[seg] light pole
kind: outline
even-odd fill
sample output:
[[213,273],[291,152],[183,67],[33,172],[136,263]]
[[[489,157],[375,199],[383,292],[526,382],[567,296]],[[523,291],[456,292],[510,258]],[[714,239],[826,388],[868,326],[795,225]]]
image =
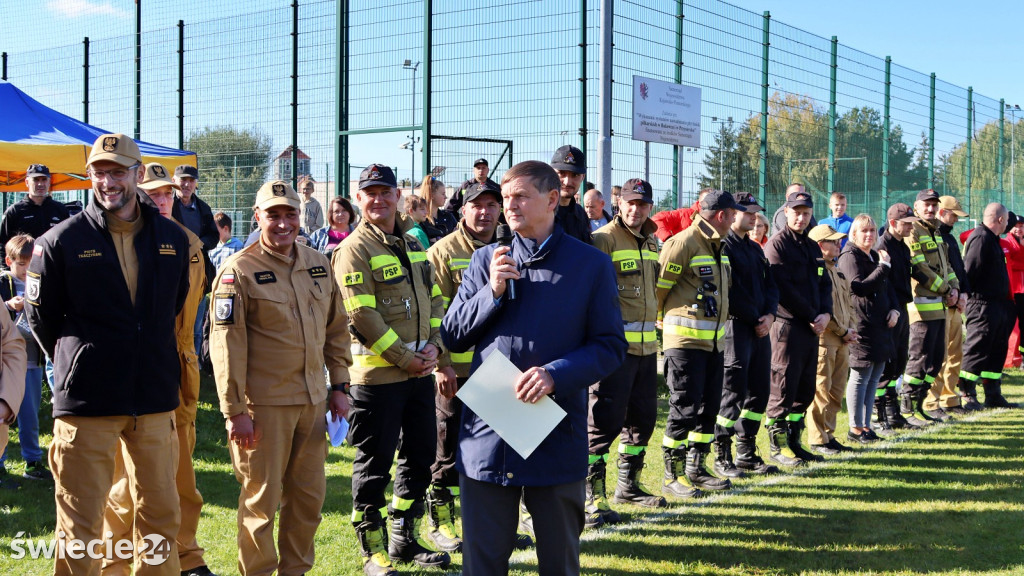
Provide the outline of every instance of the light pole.
[[[722,145],[723,136],[721,132],[719,134],[719,158],[720,180],[720,185],[719,189],[725,191],[724,182],[724,152]],[[723,124],[723,128],[726,123],[732,124],[733,120],[731,116],[724,120],[719,120],[713,116],[711,120],[711,124]]]
[[[412,71],[412,101],[411,114],[412,120],[410,126],[415,127],[416,91],[416,75],[420,61],[413,64],[411,60],[405,59],[402,67]],[[416,179],[415,172],[415,145],[418,141],[418,138],[415,138],[415,131],[412,127],[412,132],[409,136],[409,142],[402,146],[403,148],[407,145],[411,153],[411,165],[410,192]]]
[[1015,206],[1015,189],[1014,185],[1015,173],[1015,127],[1016,123],[1015,114],[1017,111],[1021,111],[1021,106],[1014,104],[1015,105],[1006,104],[1005,107],[1011,114],[1011,199],[1011,210],[1013,210]]

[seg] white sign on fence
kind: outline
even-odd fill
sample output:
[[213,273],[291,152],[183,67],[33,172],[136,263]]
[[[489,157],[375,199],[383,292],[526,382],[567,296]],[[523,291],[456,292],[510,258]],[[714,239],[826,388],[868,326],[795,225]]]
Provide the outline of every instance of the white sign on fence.
[[701,135],[700,126],[701,89],[639,76],[633,76],[632,120],[632,139],[636,140],[699,148]]

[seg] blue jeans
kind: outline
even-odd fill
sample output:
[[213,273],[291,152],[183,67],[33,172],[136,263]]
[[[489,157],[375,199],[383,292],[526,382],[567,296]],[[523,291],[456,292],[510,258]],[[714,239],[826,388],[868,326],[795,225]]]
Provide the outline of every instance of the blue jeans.
[[850,426],[857,428],[869,428],[871,424],[871,417],[874,406],[876,388],[885,366],[885,362],[879,362],[866,367],[852,367],[847,385],[847,408],[850,420]]
[[202,330],[205,313],[209,302],[209,295],[207,294],[200,300],[195,321],[194,322],[194,328],[193,332],[194,336],[195,351],[198,355],[201,349],[201,344],[203,336],[203,330]]
[[[42,461],[43,455],[39,442],[39,411],[41,399],[42,384],[44,373],[43,367],[35,366],[27,369],[25,383],[25,394],[18,412],[18,432],[22,456],[25,462]],[[6,462],[7,455],[6,450],[0,458],[0,463]]]

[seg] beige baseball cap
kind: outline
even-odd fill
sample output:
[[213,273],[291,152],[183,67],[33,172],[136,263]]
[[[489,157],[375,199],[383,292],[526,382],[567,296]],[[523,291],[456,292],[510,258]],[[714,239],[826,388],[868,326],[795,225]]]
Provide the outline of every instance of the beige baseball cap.
[[810,239],[816,242],[835,240],[839,240],[848,236],[844,233],[838,232],[829,225],[819,224],[810,231],[808,235]]
[[87,161],[87,166],[99,161],[110,161],[125,167],[130,167],[142,163],[141,153],[135,141],[123,134],[104,134],[97,138],[92,148]]
[[955,197],[949,196],[939,196],[939,209],[950,211],[959,217],[966,217],[970,214],[964,211],[959,201]]
[[144,176],[142,182],[137,186],[141,189],[151,191],[166,186],[170,186],[176,189],[180,190],[180,186],[173,181],[164,166],[156,161],[145,165]]
[[282,180],[275,180],[263,184],[257,193],[255,201],[255,208],[265,210],[273,206],[282,205],[290,206],[301,211],[301,201],[298,195],[290,184]]

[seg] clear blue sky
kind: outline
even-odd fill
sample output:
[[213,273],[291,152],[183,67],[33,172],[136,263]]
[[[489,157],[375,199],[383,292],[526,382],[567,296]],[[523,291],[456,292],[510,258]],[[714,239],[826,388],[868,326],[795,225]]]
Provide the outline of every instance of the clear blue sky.
[[1021,25],[1024,20],[1024,5],[1012,1],[974,0],[967,2],[960,0],[857,0],[846,2],[831,0],[728,0],[731,4],[759,13],[768,10],[773,19],[824,37],[837,36],[840,43],[881,58],[891,56],[896,64],[926,73],[935,72],[941,80],[963,87],[972,86],[975,91],[995,99],[1005,98],[1008,104],[1024,105],[1024,41],[1021,35]]

